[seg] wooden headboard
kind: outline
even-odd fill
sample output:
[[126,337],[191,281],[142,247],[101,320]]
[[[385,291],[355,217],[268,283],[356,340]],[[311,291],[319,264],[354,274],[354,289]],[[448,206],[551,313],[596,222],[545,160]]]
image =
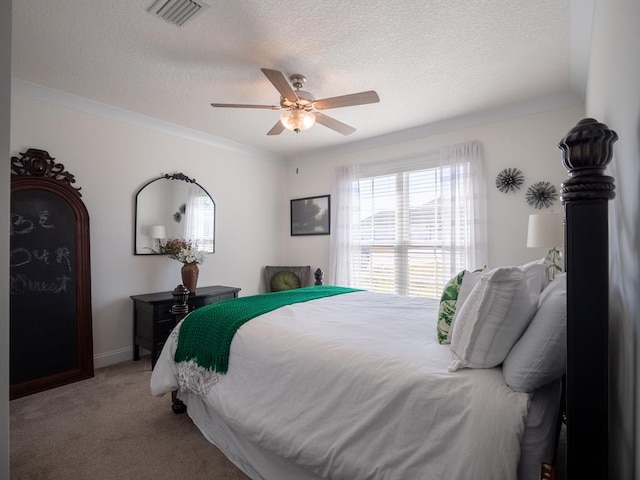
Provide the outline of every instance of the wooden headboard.
[[566,386],[567,438],[567,479],[597,478],[601,480],[609,478],[609,362],[608,339],[609,285],[608,202],[615,197],[614,179],[604,174],[604,170],[611,160],[613,143],[619,138],[613,130],[591,118],[587,118],[580,121],[560,142],[563,163],[571,177],[562,184],[561,195],[565,210],[565,257],[567,276],[567,363]]

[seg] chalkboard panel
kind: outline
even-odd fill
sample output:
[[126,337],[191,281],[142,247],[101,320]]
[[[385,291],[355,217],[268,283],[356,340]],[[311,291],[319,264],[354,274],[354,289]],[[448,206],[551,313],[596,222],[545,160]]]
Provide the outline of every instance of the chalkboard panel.
[[[12,385],[78,368],[77,323],[76,303],[75,216],[71,206],[60,196],[46,191],[30,190],[16,193],[11,199],[10,276],[10,310],[11,326],[10,379]],[[35,361],[43,357],[46,361]]]
[[[12,175],[10,223],[10,397],[14,398],[93,376],[91,320],[88,214],[77,190],[69,185],[70,174],[66,173],[66,182],[44,175],[51,170],[46,162],[52,160],[45,151],[30,149],[22,159],[12,158],[14,172],[21,171],[16,162],[21,161],[27,165],[24,176]],[[57,163],[58,170],[64,167]]]

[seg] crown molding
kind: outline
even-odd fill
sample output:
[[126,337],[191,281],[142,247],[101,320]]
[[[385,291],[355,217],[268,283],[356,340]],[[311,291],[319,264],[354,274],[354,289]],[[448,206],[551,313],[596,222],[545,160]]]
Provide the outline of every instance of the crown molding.
[[199,131],[178,125],[85,98],[15,78],[12,78],[11,87],[13,95],[29,98],[93,115],[133,125],[166,134],[201,143],[225,150],[282,165],[286,164],[284,157],[262,150],[253,148]]
[[576,105],[584,104],[584,96],[573,93],[566,93],[541,98],[531,101],[507,106],[503,108],[489,110],[420,126],[383,135],[326,149],[320,149],[305,153],[302,158],[288,157],[288,165],[295,165],[312,162],[335,156],[348,154],[415,140],[431,136],[474,127],[491,123]]

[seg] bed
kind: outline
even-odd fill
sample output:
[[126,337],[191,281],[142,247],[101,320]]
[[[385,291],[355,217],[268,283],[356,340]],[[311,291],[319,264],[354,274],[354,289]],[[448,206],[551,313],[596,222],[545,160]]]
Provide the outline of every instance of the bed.
[[[606,361],[592,371],[586,384],[575,362],[601,363],[606,342],[583,336],[606,321],[606,271],[598,281],[574,273],[586,269],[606,267],[606,201],[613,197],[612,179],[601,174],[610,159],[615,133],[596,121],[585,118],[563,140],[560,147],[571,178],[563,186],[566,221],[566,273],[550,282],[546,279],[546,266],[538,262],[463,273],[451,329],[441,338],[442,303],[436,300],[320,286],[245,298],[244,303],[260,303],[254,316],[238,324],[228,347],[210,353],[186,348],[190,337],[199,349],[227,333],[201,331],[203,318],[221,314],[216,309],[242,310],[241,303],[208,306],[190,314],[172,332],[155,366],[151,380],[151,394],[162,395],[176,391],[203,435],[252,479],[454,479],[531,480],[552,477],[542,464],[553,464],[561,400],[561,386],[566,364],[568,438],[571,443],[572,423],[581,434],[602,433],[600,419],[607,416],[608,404],[597,395],[606,385]],[[580,419],[585,392],[589,392],[589,422]],[[595,243],[579,233],[599,231]],[[279,295],[274,308],[259,310],[265,301],[272,302]],[[608,446],[605,438],[596,440],[596,449]],[[579,455],[580,441],[576,440],[573,455]],[[574,335],[582,336],[582,344],[574,345]],[[588,299],[581,291],[588,284]],[[580,330],[574,327],[579,314]]]

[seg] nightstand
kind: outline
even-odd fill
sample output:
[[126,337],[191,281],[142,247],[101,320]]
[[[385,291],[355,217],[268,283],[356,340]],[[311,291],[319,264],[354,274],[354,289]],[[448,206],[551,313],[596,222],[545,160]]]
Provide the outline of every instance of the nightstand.
[[[173,304],[173,291],[168,291],[138,295],[134,295],[130,297],[133,301],[133,360],[136,361],[140,359],[139,348],[141,347],[151,352],[151,360],[153,369],[165,342],[175,325],[173,317],[170,311]],[[200,307],[238,296],[240,288],[224,286],[210,286],[208,287],[198,287],[195,295],[189,296],[188,303],[190,311],[194,310]]]

